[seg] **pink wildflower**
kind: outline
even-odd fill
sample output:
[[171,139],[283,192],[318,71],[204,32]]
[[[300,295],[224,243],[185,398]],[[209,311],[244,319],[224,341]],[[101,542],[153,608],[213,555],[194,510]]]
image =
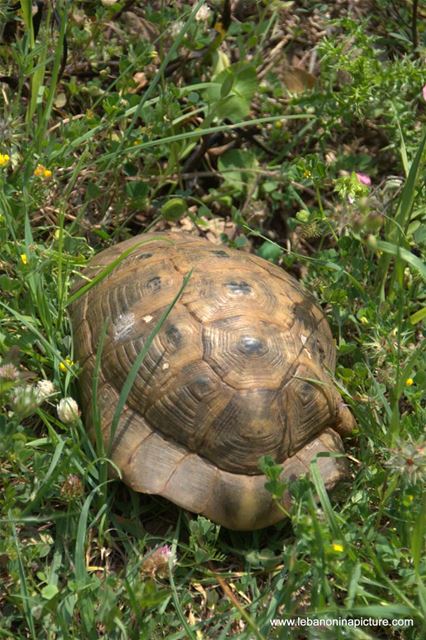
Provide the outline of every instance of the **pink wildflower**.
[[424,85],[422,89],[422,95],[424,100],[426,101],[426,85]]
[[169,560],[172,567],[176,562],[176,558],[170,546],[167,544],[156,549],[144,559],[141,568],[142,573],[151,577],[155,577],[156,576],[164,578],[168,575],[169,567]]
[[358,181],[362,184],[369,186],[371,185],[371,178],[367,175],[363,173],[359,172],[356,172],[356,174]]

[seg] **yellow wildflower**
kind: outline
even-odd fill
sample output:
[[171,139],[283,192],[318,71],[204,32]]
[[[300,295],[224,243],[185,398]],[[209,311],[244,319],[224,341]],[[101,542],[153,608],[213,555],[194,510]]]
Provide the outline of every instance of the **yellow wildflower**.
[[34,176],[43,178],[44,179],[50,179],[52,176],[52,171],[41,164],[38,164],[35,170],[34,171]]
[[410,378],[407,378],[405,382],[406,386],[411,386],[415,383],[414,382],[413,378],[409,377]]
[[360,318],[360,322],[365,325],[369,324],[369,321],[367,317],[363,316]]
[[333,543],[332,546],[333,551],[337,553],[342,553],[344,550],[344,546],[340,543]]
[[65,360],[60,363],[59,366],[60,371],[65,372],[74,365],[74,362],[68,357],[66,357]]
[[24,253],[20,255],[20,258],[23,265],[27,265],[28,261],[28,258],[26,254]]
[[1,154],[0,152],[0,167],[6,166],[8,164],[10,160],[10,156],[7,154]]

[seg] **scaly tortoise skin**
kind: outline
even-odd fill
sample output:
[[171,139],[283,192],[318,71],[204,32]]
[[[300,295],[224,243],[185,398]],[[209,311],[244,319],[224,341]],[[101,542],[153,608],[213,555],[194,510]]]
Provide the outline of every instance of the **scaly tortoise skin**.
[[[231,529],[248,530],[268,526],[283,518],[283,513],[264,486],[266,479],[259,469],[259,459],[267,454],[282,466],[282,479],[289,481],[308,472],[311,460],[320,452],[343,452],[341,437],[354,429],[353,418],[330,379],[335,367],[335,346],[326,318],[311,296],[304,291],[293,277],[261,258],[179,233],[139,235],[99,253],[91,262],[84,275],[92,277],[130,248],[136,247],[113,271],[74,303],[71,310],[77,357],[82,367],[81,383],[82,404],[87,426],[91,430],[92,384],[99,339],[105,320],[109,321],[103,350],[98,391],[98,401],[104,442],[108,444],[113,413],[129,369],[159,320],[181,288],[184,276],[193,269],[189,282],[150,347],[131,390],[114,436],[111,455],[125,482],[136,491],[160,495],[193,512],[200,513]],[[318,457],[317,464],[328,490],[347,474],[342,458]],[[282,504],[288,509],[291,495],[286,490]]]

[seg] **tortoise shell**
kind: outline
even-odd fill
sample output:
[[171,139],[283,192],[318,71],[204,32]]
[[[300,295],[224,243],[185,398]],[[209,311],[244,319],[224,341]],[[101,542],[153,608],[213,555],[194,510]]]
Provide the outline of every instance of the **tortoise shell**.
[[[282,466],[282,479],[289,481],[308,472],[311,460],[320,452],[343,452],[340,436],[351,431],[355,422],[331,381],[335,366],[335,345],[324,313],[293,277],[264,259],[185,234],[167,233],[138,236],[103,251],[89,265],[84,276],[104,275],[71,306],[76,355],[83,369],[80,381],[82,406],[88,428],[92,430],[92,384],[99,341],[106,322],[107,330],[102,351],[97,400],[104,443],[110,442],[110,428],[120,393],[134,360],[149,340],[153,339],[131,389],[112,440],[111,457],[121,472],[123,480],[137,491],[161,495],[192,512],[200,513],[230,528],[242,530],[264,527],[283,518],[283,511],[265,488],[266,479],[259,467],[260,457],[268,455]],[[318,465],[327,487],[331,488],[346,474],[342,458],[319,456]],[[159,330],[158,323],[182,288],[183,278],[190,272],[189,280]],[[282,503],[288,508],[290,497],[286,490]]]

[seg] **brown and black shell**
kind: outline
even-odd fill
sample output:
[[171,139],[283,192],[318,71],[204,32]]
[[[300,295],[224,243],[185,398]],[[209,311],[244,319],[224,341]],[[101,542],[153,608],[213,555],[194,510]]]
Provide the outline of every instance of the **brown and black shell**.
[[[340,435],[350,432],[355,422],[332,383],[335,360],[335,345],[324,313],[291,275],[261,258],[183,234],[164,233],[138,236],[103,251],[90,263],[84,275],[91,278],[134,247],[113,270],[73,304],[71,309],[76,355],[82,367],[81,386],[83,409],[87,425],[91,425],[92,383],[99,340],[105,321],[108,326],[103,348],[97,400],[104,439],[108,444],[111,423],[121,390],[132,365],[181,288],[184,277],[191,272],[187,284],[151,344],[129,394],[114,437],[111,456],[126,482],[137,491],[162,495],[188,510],[203,514],[232,529],[252,529],[272,524],[284,516],[264,486],[266,479],[259,469],[259,459],[266,454],[282,465],[282,478],[293,479],[307,472],[311,461],[318,452],[343,452]],[[341,458],[318,457],[318,465],[327,487],[331,488],[346,473]],[[288,506],[290,497],[286,491],[282,503]]]

